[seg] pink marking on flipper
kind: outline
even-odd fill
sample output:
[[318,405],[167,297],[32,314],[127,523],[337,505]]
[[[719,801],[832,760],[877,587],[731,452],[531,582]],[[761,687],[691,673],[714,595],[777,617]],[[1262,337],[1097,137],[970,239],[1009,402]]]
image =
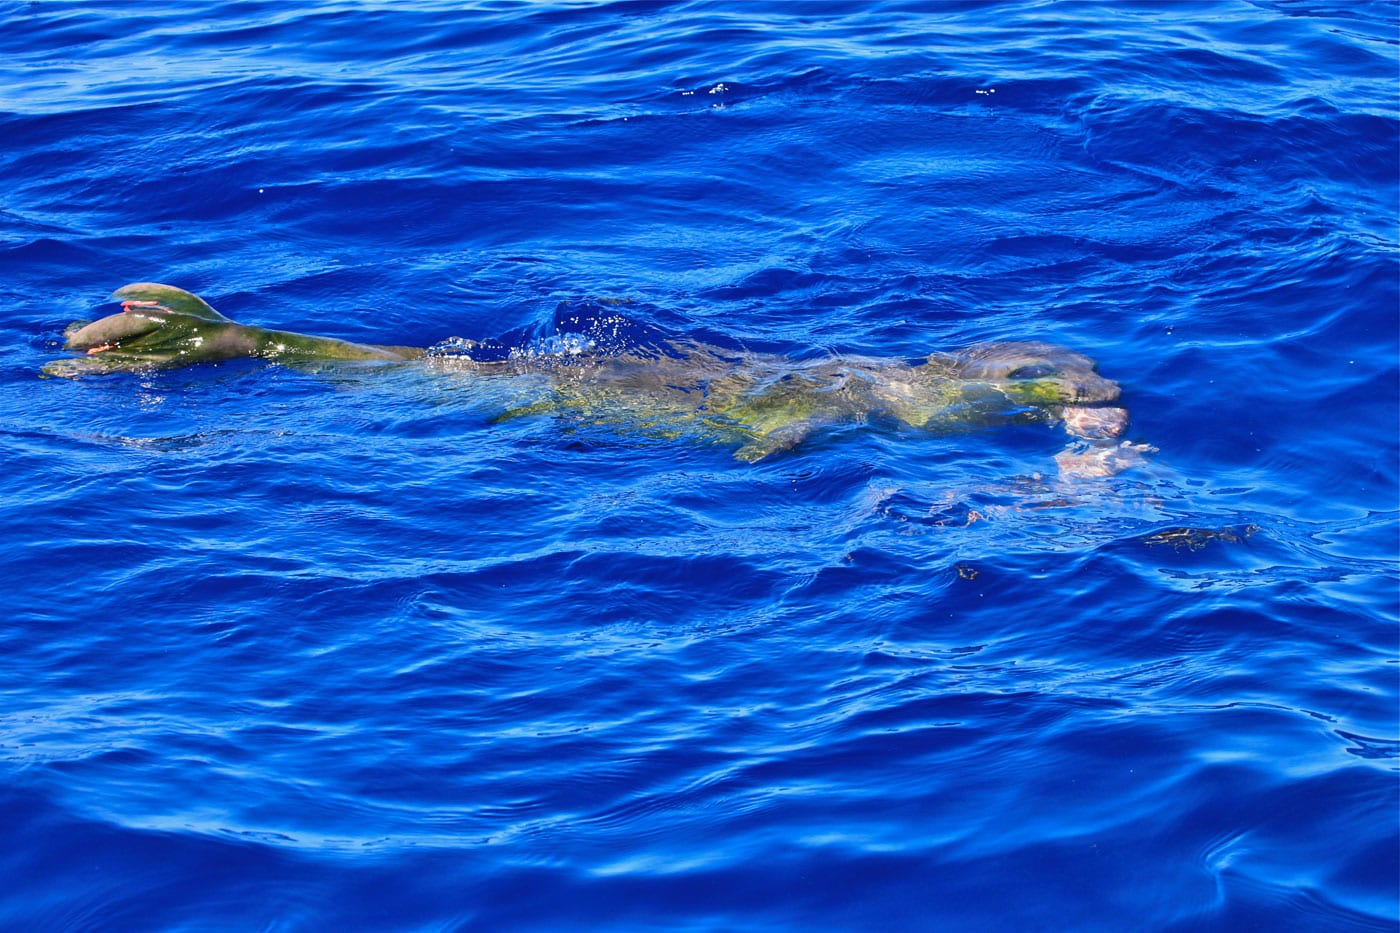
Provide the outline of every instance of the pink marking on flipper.
[[103,345],[91,347],[86,350],[86,355],[93,355],[112,349],[117,345],[114,344],[105,344]]
[[125,300],[121,302],[124,312],[132,310],[133,308],[152,307],[161,307],[159,300]]

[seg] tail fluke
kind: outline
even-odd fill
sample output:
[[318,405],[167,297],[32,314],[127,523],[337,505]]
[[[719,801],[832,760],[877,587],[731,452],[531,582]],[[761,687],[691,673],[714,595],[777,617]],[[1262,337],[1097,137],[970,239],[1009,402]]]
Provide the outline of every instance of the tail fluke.
[[129,309],[143,307],[162,308],[208,321],[225,322],[229,320],[196,295],[177,287],[151,282],[139,282],[125,285],[113,292],[111,298],[120,302]]

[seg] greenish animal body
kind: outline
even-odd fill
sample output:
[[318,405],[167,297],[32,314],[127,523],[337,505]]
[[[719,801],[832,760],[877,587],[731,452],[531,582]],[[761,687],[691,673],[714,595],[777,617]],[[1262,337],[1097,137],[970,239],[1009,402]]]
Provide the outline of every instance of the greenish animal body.
[[911,362],[860,356],[836,356],[814,361],[796,361],[774,354],[731,352],[696,342],[673,342],[658,351],[523,353],[487,363],[444,350],[364,344],[242,325],[228,319],[193,294],[167,285],[137,282],[113,293],[124,310],[92,323],[76,322],[65,331],[67,349],[85,354],[45,366],[50,375],[143,370],[246,357],[280,361],[410,361],[473,380],[509,380],[516,388],[500,419],[548,413],[669,436],[702,434],[737,444],[736,458],[752,462],[797,445],[817,430],[837,425],[880,421],[939,431],[1029,422],[1061,423],[1072,437],[1100,442],[1118,437],[1127,425],[1127,412],[1117,405],[1119,385],[1097,374],[1092,360],[1072,350],[1042,342],[988,343]]

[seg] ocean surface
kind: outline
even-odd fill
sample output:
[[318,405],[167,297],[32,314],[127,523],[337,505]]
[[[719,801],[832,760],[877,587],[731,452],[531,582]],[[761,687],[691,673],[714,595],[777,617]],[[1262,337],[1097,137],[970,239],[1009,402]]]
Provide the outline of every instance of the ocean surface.
[[[0,928],[11,930],[1395,930],[1400,920],[1400,628],[1397,618],[1400,484],[1400,11],[1393,2],[1005,3],[859,2],[0,2],[0,528]],[[1074,440],[1050,423],[935,433],[876,419],[821,429],[792,450],[745,463],[725,440],[549,411],[502,420],[471,374],[425,363],[291,366],[248,360],[82,378],[43,378],[69,322],[113,313],[112,289],[142,279],[189,288],[237,321],[364,342],[428,346],[453,338],[494,341],[504,355],[574,353],[583,324],[616,315],[622,351],[654,334],[804,362],[848,354],[906,360],[989,341],[1040,340],[1076,348],[1119,383],[1146,461],[1110,477],[1064,476],[1054,456]]]

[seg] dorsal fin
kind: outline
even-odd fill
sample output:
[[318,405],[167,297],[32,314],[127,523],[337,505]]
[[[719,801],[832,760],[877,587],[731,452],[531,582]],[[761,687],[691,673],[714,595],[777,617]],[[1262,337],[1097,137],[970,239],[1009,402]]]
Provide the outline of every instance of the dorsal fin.
[[122,286],[112,293],[111,298],[118,301],[154,302],[159,306],[175,312],[213,322],[228,322],[230,320],[218,312],[196,295],[177,287],[151,282],[139,282]]

